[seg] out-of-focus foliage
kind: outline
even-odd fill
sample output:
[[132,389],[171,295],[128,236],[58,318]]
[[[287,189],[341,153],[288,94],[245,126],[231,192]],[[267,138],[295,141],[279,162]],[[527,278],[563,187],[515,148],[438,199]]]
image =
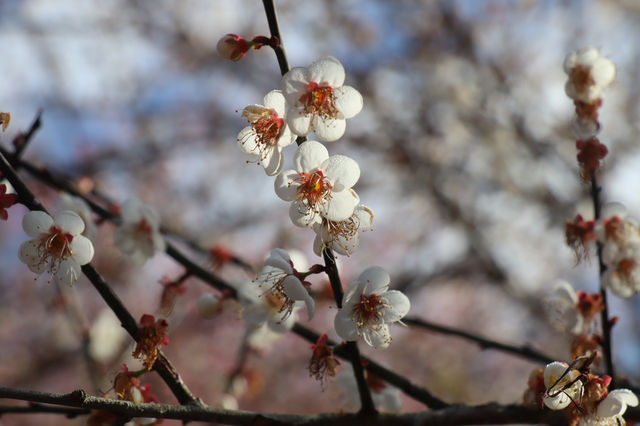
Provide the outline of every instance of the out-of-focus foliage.
[[[347,83],[364,94],[364,111],[350,122],[344,139],[328,147],[332,154],[344,153],[359,161],[362,172],[356,191],[375,214],[374,232],[362,234],[360,250],[339,263],[344,283],[352,281],[366,266],[381,265],[392,274],[392,287],[403,289],[413,301],[410,314],[517,344],[529,344],[559,359],[567,359],[569,341],[552,329],[541,316],[540,301],[558,277],[588,291],[597,291],[597,261],[578,266],[563,237],[564,220],[578,213],[593,217],[586,188],[580,182],[570,124],[574,106],[564,93],[563,57],[580,46],[595,45],[617,65],[616,81],[603,96],[601,141],[610,148],[601,175],[605,201],[622,201],[640,218],[638,124],[640,110],[637,81],[640,47],[630,41],[640,36],[640,9],[634,1],[565,2],[331,0],[307,2],[277,1],[282,38],[291,66],[306,66],[323,55],[336,55],[347,69]],[[261,3],[256,0],[125,1],[9,0],[0,3],[1,74],[0,109],[11,113],[11,125],[1,137],[5,144],[29,125],[39,107],[44,109],[43,126],[26,152],[25,159],[61,172],[119,202],[135,195],[158,210],[165,226],[207,247],[220,243],[257,266],[273,247],[297,248],[313,259],[313,232],[291,226],[286,205],[273,194],[273,182],[258,165],[246,164],[234,138],[246,123],[238,112],[279,86],[280,76],[274,54],[266,47],[233,64],[216,55],[217,40],[227,32],[249,37],[269,34]],[[92,392],[107,391],[123,359],[112,353],[89,374],[82,352],[82,332],[92,327],[105,304],[82,278],[74,288],[61,288],[34,278],[16,258],[23,235],[19,225],[24,209],[14,206],[0,229],[2,244],[0,382],[8,386],[63,392],[82,387]],[[519,402],[534,364],[452,338],[416,330],[397,329],[388,351],[364,351],[448,401],[477,403],[489,401]],[[171,344],[164,350],[195,394],[212,404],[221,396],[245,332],[232,302],[214,320],[204,320],[197,315],[196,300],[208,288],[190,278],[169,319]],[[245,370],[249,390],[240,397],[240,408],[285,412],[332,410],[334,404],[331,384],[324,393],[304,368],[312,353],[301,339],[287,334],[267,354],[250,356]],[[113,225],[102,224],[94,261],[137,318],[158,308],[162,275],[179,276],[182,271],[166,256],[157,256],[140,270],[118,252],[113,243]],[[613,332],[614,354],[619,372],[639,380],[636,363],[640,351],[638,301],[611,298],[611,312],[621,317]],[[311,326],[331,335],[335,310],[323,305]],[[51,211],[61,208],[57,194],[32,180],[32,187]],[[229,281],[244,282],[254,277],[227,266],[221,272]],[[161,401],[174,401],[160,382],[153,382]],[[416,410],[422,406],[405,398],[405,409]],[[294,147],[284,150],[290,163]],[[64,419],[44,416],[52,424]],[[125,355],[132,349],[119,342]]]

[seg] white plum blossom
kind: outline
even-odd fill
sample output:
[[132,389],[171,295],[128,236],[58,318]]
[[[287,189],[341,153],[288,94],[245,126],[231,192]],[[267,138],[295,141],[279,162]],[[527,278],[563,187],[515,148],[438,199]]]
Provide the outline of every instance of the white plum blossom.
[[328,248],[342,255],[351,255],[359,246],[359,231],[364,230],[371,229],[374,213],[367,207],[363,205],[359,205],[355,207],[354,212],[348,219],[341,221],[332,221],[322,217],[321,223],[315,223],[312,228],[316,233],[313,247],[316,254],[320,256],[324,248]]
[[568,96],[574,100],[587,103],[591,103],[599,99],[604,89],[612,82],[615,77],[615,65],[608,59],[601,56],[598,50],[592,47],[585,47],[567,56],[564,62],[564,70],[568,74],[569,78],[565,86],[565,90]]
[[581,373],[573,368],[567,371],[569,367],[564,363],[556,361],[547,365],[544,372],[544,382],[546,390],[543,400],[544,404],[549,408],[553,410],[560,410],[565,408],[573,402],[579,402],[584,391],[583,383],[577,379]]
[[333,57],[326,57],[316,61],[308,68],[297,67],[292,69],[284,75],[281,81],[281,89],[289,106],[287,113],[287,121],[293,133],[304,136],[313,131],[320,140],[328,142],[336,140],[343,136],[346,126],[346,119],[352,118],[361,111],[363,104],[363,99],[360,93],[352,87],[343,85],[345,78],[345,71],[340,61]]
[[282,149],[294,142],[295,136],[291,131],[284,118],[286,111],[285,99],[280,91],[275,90],[268,93],[264,98],[264,105],[250,105],[244,108],[242,116],[247,118],[250,125],[241,130],[237,138],[239,148],[247,154],[251,155],[254,161],[262,164],[268,176],[276,175],[282,168]]
[[121,218],[121,223],[115,233],[115,243],[122,251],[130,255],[132,260],[139,265],[143,264],[157,253],[165,250],[165,242],[159,230],[160,222],[159,214],[153,208],[147,205],[141,203],[138,199],[133,198],[125,201],[122,207]]
[[323,218],[333,221],[343,221],[351,217],[359,200],[355,192],[350,190],[360,177],[360,169],[357,163],[351,158],[341,155],[329,156],[327,149],[320,143],[316,141],[306,141],[299,146],[294,156],[294,169],[284,171],[279,174],[275,181],[275,192],[281,199],[291,202],[289,213],[294,224],[301,227],[314,225],[321,222]]
[[[389,412],[398,413],[402,411],[402,403],[400,393],[398,389],[386,383],[380,379],[365,372],[368,386],[369,386],[374,405],[379,409]],[[343,371],[334,378],[333,382],[338,388],[337,396],[340,402],[340,409],[353,411],[360,408],[360,399],[356,380],[352,369],[348,368]]]
[[264,298],[276,305],[280,305],[279,312],[282,313],[282,319],[286,320],[291,313],[297,301],[305,303],[307,311],[308,319],[311,320],[315,313],[315,301],[308,292],[301,274],[296,270],[288,252],[282,249],[276,248],[271,253],[257,277],[258,287],[265,292]]
[[342,307],[338,312],[335,318],[335,328],[338,335],[346,341],[355,341],[361,335],[367,344],[377,349],[389,347],[392,339],[389,332],[389,324],[400,321],[408,312],[410,308],[410,301],[404,294],[396,290],[389,290],[390,279],[389,275],[383,268],[375,266],[368,268],[362,272],[356,281],[350,284],[342,300]]
[[551,294],[544,299],[543,306],[547,317],[553,327],[562,332],[569,332],[577,335],[582,333],[585,327],[585,320],[577,309],[578,301],[578,297],[571,284],[563,280],[558,280],[553,289]]
[[639,403],[638,397],[631,391],[627,389],[617,389],[610,392],[598,405],[595,412],[581,419],[579,426],[624,426],[626,423],[623,416],[628,406],[636,407]]
[[252,282],[249,282],[239,290],[239,300],[243,306],[242,315],[247,323],[256,328],[266,327],[273,332],[278,333],[284,333],[290,330],[297,320],[298,316],[297,311],[304,305],[300,304],[294,304],[290,312],[284,318],[281,311],[283,299],[270,292],[265,293]]
[[85,200],[80,197],[74,196],[63,192],[60,195],[61,204],[63,209],[73,211],[79,215],[83,220],[85,224],[85,230],[81,233],[93,243],[97,242],[98,229],[91,216],[91,209]]
[[122,350],[123,345],[128,337],[127,333],[116,316],[111,309],[104,308],[98,315],[91,326],[88,350],[92,358],[97,361],[103,363],[111,362],[119,355]]
[[48,269],[60,283],[65,283],[70,285],[77,280],[81,271],[80,267],[90,262],[94,254],[94,249],[90,240],[80,234],[84,229],[84,222],[80,216],[74,212],[64,210],[53,219],[49,214],[42,211],[32,211],[25,214],[22,223],[24,230],[31,239],[25,242],[20,246],[19,253],[20,260],[27,265],[31,271],[39,275]]

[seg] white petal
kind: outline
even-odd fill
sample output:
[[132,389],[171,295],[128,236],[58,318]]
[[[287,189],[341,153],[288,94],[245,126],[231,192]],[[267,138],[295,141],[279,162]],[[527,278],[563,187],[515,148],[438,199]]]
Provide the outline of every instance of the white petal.
[[317,223],[321,222],[321,216],[315,212],[309,209],[309,208],[303,201],[297,200],[291,203],[289,211],[289,215],[292,221],[296,226],[303,227],[311,226]]
[[268,176],[272,176],[276,174],[281,170],[282,166],[282,158],[281,149],[275,148],[270,150],[268,154],[262,160],[262,164],[264,168],[265,172]]
[[84,221],[82,219],[77,213],[69,210],[65,210],[60,213],[56,216],[54,221],[56,225],[67,233],[74,235],[79,235],[84,231],[85,227]]
[[271,330],[277,333],[284,333],[290,330],[293,326],[297,320],[297,315],[294,310],[287,318],[283,319],[281,318],[279,312],[277,316],[270,316],[268,319],[268,325]]
[[323,162],[321,167],[330,181],[334,191],[341,191],[345,189],[353,187],[360,177],[360,169],[358,163],[349,157],[342,155],[333,155]]
[[322,256],[322,252],[324,248],[324,244],[319,234],[316,234],[313,244],[313,249],[314,253],[318,256]]
[[346,127],[346,122],[344,118],[325,118],[315,115],[310,124],[311,129],[320,140],[327,142],[336,141],[344,135]]
[[250,325],[257,326],[263,324],[267,320],[268,316],[268,312],[266,308],[259,303],[255,303],[245,308],[243,312],[243,317]]
[[359,226],[359,230],[366,230],[371,228],[374,215],[371,209],[363,205],[360,205],[355,208],[354,213],[358,221]]
[[240,131],[237,137],[237,143],[240,150],[247,154],[256,156],[260,154],[259,153],[257,142],[256,134],[252,126],[247,126]]
[[319,142],[310,140],[301,144],[294,155],[294,167],[299,173],[310,172],[320,167],[329,157],[327,148]]
[[275,180],[274,184],[274,188],[277,196],[285,201],[294,201],[297,197],[297,193],[300,183],[296,181],[299,177],[299,173],[294,170],[286,170],[278,175]]
[[136,198],[130,198],[125,201],[122,206],[121,211],[121,217],[124,223],[131,223],[138,222],[142,216],[142,212],[141,211],[142,207],[142,203]]
[[288,124],[285,123],[284,128],[280,137],[277,142],[277,146],[281,149],[290,145],[295,141],[296,137],[291,131],[291,130],[288,125]]
[[286,99],[290,104],[294,104],[305,92],[309,81],[306,78],[306,69],[301,67],[294,67],[282,77],[280,87],[282,92]]
[[[291,274],[293,271],[288,255],[285,259],[281,254],[272,252],[265,262],[265,267],[268,266],[275,268],[287,274]],[[275,272],[274,270],[270,272]]]
[[314,299],[310,296],[308,292],[299,279],[292,276],[289,276],[284,279],[283,284],[283,289],[287,296],[293,300],[297,300],[304,301],[306,306],[308,316],[308,320],[311,321],[315,313],[315,303]]
[[286,117],[287,122],[288,126],[293,133],[299,136],[306,136],[311,130],[311,121],[312,115],[305,113],[303,108],[299,106],[293,106],[288,109]]
[[342,113],[343,118],[348,119],[353,117],[361,111],[363,106],[363,98],[359,91],[350,86],[344,86],[335,90],[335,97],[336,95],[335,104],[336,108]]
[[356,341],[358,338],[358,330],[356,325],[351,318],[349,313],[347,313],[344,309],[340,309],[336,315],[334,322],[334,326],[337,333],[340,338],[346,341]]
[[388,326],[386,324],[382,324],[375,329],[369,328],[365,328],[363,332],[363,337],[366,343],[376,349],[382,349],[387,348],[390,344],[392,339],[390,335]]
[[76,262],[70,259],[68,259],[58,264],[58,269],[55,274],[55,278],[62,284],[71,285],[76,282],[81,272],[80,267]]
[[198,311],[203,318],[209,319],[215,317],[221,308],[221,302],[220,298],[215,295],[211,293],[204,293],[198,298],[197,305]]
[[318,205],[318,209],[325,218],[332,221],[344,221],[351,217],[358,201],[349,190],[342,190],[344,191],[332,192],[331,194],[331,198],[323,200],[322,204]]
[[617,389],[610,392],[606,398],[598,404],[596,414],[601,417],[612,417],[624,414],[626,410],[627,406],[637,406],[639,402],[638,397],[631,391],[627,389]]
[[390,282],[390,277],[387,271],[378,266],[374,266],[368,268],[362,272],[358,278],[358,281],[364,284],[363,289],[363,294],[381,294],[388,290]]
[[[548,388],[552,385],[564,374],[568,367],[567,365],[561,362],[555,361],[548,364],[545,368],[543,378],[544,376],[544,385]],[[565,378],[569,377],[571,373],[566,373]]]
[[42,211],[30,211],[25,214],[22,221],[22,225],[24,230],[28,236],[33,237],[39,237],[41,233],[45,233],[49,231],[50,227],[54,224],[54,222],[50,215]]
[[281,91],[277,90],[271,90],[264,98],[264,106],[271,109],[275,111],[278,117],[284,117],[286,111],[285,107],[286,105],[284,96]]
[[387,304],[391,307],[383,309],[383,319],[388,323],[399,321],[402,318],[410,311],[410,301],[406,295],[399,291],[395,290],[390,290],[384,294],[381,298],[387,302]]
[[40,274],[44,272],[47,266],[48,262],[40,262],[38,250],[39,240],[30,240],[21,244],[19,251],[18,256],[21,261],[26,264],[31,271],[37,274]]
[[72,259],[79,265],[84,265],[90,262],[93,257],[94,253],[94,249],[91,241],[87,238],[81,235],[76,235],[73,239],[70,244],[72,255]]
[[561,392],[559,394],[553,397],[545,396],[543,399],[543,403],[549,408],[553,410],[561,410],[565,408],[571,404],[571,398],[567,395]]
[[596,85],[604,87],[610,84],[613,80],[615,76],[615,67],[611,61],[604,57],[600,57],[594,63],[591,68],[590,73]]
[[307,70],[307,77],[308,81],[317,83],[321,85],[325,83],[331,87],[339,87],[343,85],[345,78],[345,69],[337,58],[329,56],[329,57],[322,58],[314,62]]

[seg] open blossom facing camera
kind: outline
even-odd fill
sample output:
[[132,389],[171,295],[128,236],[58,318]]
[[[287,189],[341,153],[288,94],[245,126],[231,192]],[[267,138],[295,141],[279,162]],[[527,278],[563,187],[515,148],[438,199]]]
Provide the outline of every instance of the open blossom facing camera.
[[123,204],[121,217],[122,223],[115,233],[115,241],[117,246],[124,252],[130,255],[133,261],[140,265],[157,253],[165,250],[165,242],[159,231],[160,220],[156,211],[149,206],[142,204],[138,199],[129,199]]
[[292,312],[298,300],[305,303],[309,320],[312,319],[315,313],[315,302],[308,292],[305,285],[311,285],[304,280],[304,274],[299,273],[295,268],[290,256],[285,250],[277,248],[271,252],[257,278],[258,286],[262,289],[267,291],[265,297],[275,298],[282,302],[279,311],[282,315],[284,321]]
[[573,368],[567,371],[569,367],[564,363],[555,361],[547,365],[544,372],[544,383],[546,388],[546,392],[543,399],[544,404],[549,408],[553,410],[560,410],[565,408],[570,405],[572,401],[580,401],[581,396],[584,392],[583,383],[577,379],[581,373]]
[[559,279],[552,291],[552,293],[544,299],[543,307],[550,322],[558,331],[571,333],[577,335],[588,332],[590,328],[592,319],[603,310],[602,298],[599,293],[590,294],[580,291],[576,292],[568,282]]
[[321,223],[315,223],[312,228],[316,233],[313,249],[316,254],[320,257],[324,248],[328,248],[340,254],[349,256],[359,247],[359,231],[363,230],[371,229],[372,222],[374,216],[372,210],[362,204],[355,207],[354,212],[348,219],[341,221],[332,221],[322,217]]
[[290,130],[284,118],[285,112],[285,99],[280,91],[275,90],[268,93],[264,98],[264,105],[250,105],[244,108],[242,116],[247,118],[251,125],[241,130],[237,137],[238,145],[242,151],[252,156],[257,162],[262,164],[268,176],[272,176],[280,171],[282,164],[282,149],[292,144],[295,139],[295,135]]
[[80,273],[80,267],[90,262],[94,254],[94,250],[90,240],[81,235],[85,225],[82,219],[75,213],[71,211],[63,211],[53,219],[50,215],[41,211],[32,211],[25,214],[22,223],[24,230],[32,239],[23,243],[19,250],[19,258],[34,273],[41,274],[48,269],[56,278],[61,283],[71,284],[77,280]]
[[392,340],[389,331],[389,324],[400,321],[408,312],[410,308],[410,301],[404,294],[396,290],[389,290],[390,280],[389,274],[382,268],[376,266],[365,269],[355,282],[351,283],[343,298],[342,305],[335,318],[335,328],[338,335],[346,341],[355,341],[361,335],[367,344],[377,349],[387,348]]
[[567,56],[564,63],[564,69],[569,77],[565,87],[566,94],[574,100],[586,103],[591,103],[599,99],[603,91],[613,80],[615,76],[615,67],[613,63],[606,58],[601,56],[598,50],[592,47],[585,47]]
[[295,134],[303,136],[313,131],[321,141],[334,141],[338,139],[344,134],[346,126],[346,119],[354,117],[361,111],[363,104],[362,96],[357,90],[349,86],[343,86],[345,78],[345,70],[341,63],[334,57],[326,57],[315,62],[308,68],[297,67],[292,69],[283,76],[281,83],[281,89],[289,105],[287,120],[291,129]]
[[343,221],[348,219],[353,213],[359,199],[351,189],[360,177],[360,169],[357,163],[350,158],[342,155],[329,156],[327,149],[321,143],[314,141],[307,141],[299,146],[294,156],[294,170],[286,170],[278,175],[275,182],[275,192],[282,200],[291,201],[290,216],[294,224],[301,227],[308,226],[321,222],[322,218],[333,221]]

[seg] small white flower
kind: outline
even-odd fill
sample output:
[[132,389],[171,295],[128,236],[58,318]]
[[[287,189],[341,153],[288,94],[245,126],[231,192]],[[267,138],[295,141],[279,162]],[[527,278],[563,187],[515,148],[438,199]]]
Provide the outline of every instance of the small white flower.
[[340,254],[349,256],[359,247],[359,230],[366,230],[371,228],[374,215],[371,209],[363,205],[359,205],[355,207],[354,212],[348,219],[341,221],[331,221],[325,218],[319,223],[313,224],[313,229],[316,233],[314,244],[314,252],[320,257],[324,248],[328,248]]
[[79,215],[83,220],[85,224],[85,228],[82,234],[86,237],[94,244],[97,240],[98,229],[91,216],[91,210],[88,204],[81,198],[65,193],[61,193],[60,197],[63,209],[73,211]]
[[608,59],[600,56],[598,50],[592,47],[585,47],[567,56],[564,63],[564,70],[568,74],[569,78],[565,86],[565,90],[568,96],[575,100],[587,103],[592,103],[601,97],[602,92],[613,80],[615,76],[615,65]]
[[344,134],[346,126],[346,119],[354,117],[361,111],[363,104],[362,96],[357,90],[349,86],[343,86],[345,78],[345,70],[341,63],[334,57],[325,57],[315,62],[308,68],[297,67],[292,69],[284,75],[281,81],[281,89],[289,105],[287,116],[287,121],[294,134],[305,136],[312,130],[320,140],[329,142],[337,140]]
[[359,200],[355,192],[351,190],[359,178],[360,172],[358,164],[351,158],[341,155],[334,155],[330,157],[327,150],[321,143],[314,141],[307,141],[299,146],[294,156],[294,169],[284,171],[277,176],[275,183],[276,194],[283,200],[292,202],[290,208],[290,217],[294,224],[303,227],[322,222],[322,218],[333,221],[345,221],[352,215]]
[[391,340],[388,324],[400,321],[408,312],[410,308],[410,301],[404,294],[396,290],[389,290],[390,279],[389,275],[384,269],[374,266],[363,271],[356,281],[350,284],[343,298],[342,305],[335,318],[335,328],[338,335],[346,341],[355,341],[361,335],[367,344],[377,349],[389,347]]
[[73,211],[63,211],[54,219],[46,213],[41,211],[32,211],[25,214],[22,223],[24,230],[32,239],[23,243],[19,250],[19,258],[33,273],[41,274],[48,268],[49,272],[53,274],[59,282],[71,284],[77,280],[81,271],[80,266],[90,262],[94,254],[94,249],[89,239],[81,235],[84,228],[84,221]]
[[585,323],[584,319],[577,309],[578,301],[578,297],[572,286],[567,282],[562,280],[558,280],[550,295],[544,299],[543,306],[548,319],[552,326],[561,332],[569,332],[576,335],[580,334],[584,331]]
[[273,332],[278,333],[284,333],[290,330],[298,319],[298,311],[302,305],[294,304],[290,313],[284,318],[281,311],[282,303],[282,299],[270,293],[265,293],[252,282],[242,287],[239,292],[239,300],[244,307],[242,311],[243,317],[247,323],[256,328],[266,327]]
[[560,410],[565,408],[573,402],[579,403],[584,392],[583,383],[579,380],[575,380],[580,376],[580,372],[574,369],[567,371],[568,367],[565,363],[555,361],[547,365],[544,372],[544,383],[547,389],[544,396],[543,401],[546,406],[553,410]]
[[623,416],[628,406],[636,407],[639,403],[638,397],[631,391],[627,389],[617,389],[610,392],[605,399],[600,402],[596,408],[596,412],[581,419],[579,426],[624,426],[626,423]]
[[89,344],[88,350],[92,358],[99,362],[104,363],[111,362],[121,351],[123,345],[128,337],[128,335],[118,319],[111,309],[103,309],[98,315],[91,326]]
[[[368,384],[371,391],[371,395],[375,406],[387,412],[393,412],[398,413],[402,411],[402,403],[399,390],[392,386],[377,378],[372,380],[368,372],[365,372]],[[338,388],[338,397],[340,401],[340,408],[343,410],[348,410],[352,411],[360,408],[360,399],[356,380],[352,369],[350,368],[344,370],[334,378],[333,382]]]
[[308,319],[311,320],[315,313],[315,302],[308,292],[294,265],[288,252],[282,249],[276,248],[271,252],[257,278],[258,286],[265,293],[264,298],[269,300],[272,304],[280,304],[279,312],[282,313],[282,319],[286,320],[291,313],[297,301],[304,302],[307,309]]
[[160,221],[159,217],[156,211],[149,206],[143,204],[136,198],[126,200],[122,207],[121,220],[121,224],[115,233],[115,243],[122,251],[130,255],[133,261],[137,264],[141,265],[157,253],[165,250],[165,242],[159,231]]
[[275,90],[268,93],[264,98],[264,105],[250,105],[244,108],[242,116],[247,118],[251,125],[239,132],[237,139],[239,148],[244,152],[252,156],[257,162],[262,164],[268,176],[272,176],[279,172],[282,166],[282,149],[294,142],[295,136],[290,130],[284,119],[286,110],[285,99],[280,91]]

